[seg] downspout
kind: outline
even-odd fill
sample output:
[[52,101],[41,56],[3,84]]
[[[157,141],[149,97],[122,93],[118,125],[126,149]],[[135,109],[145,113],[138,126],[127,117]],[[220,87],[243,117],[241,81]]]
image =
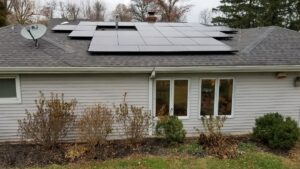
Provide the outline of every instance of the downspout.
[[148,99],[149,99],[148,102],[148,107],[151,119],[150,118],[150,123],[151,125],[149,127],[149,136],[152,136],[153,134],[153,121],[154,123],[153,118],[154,118],[153,109],[153,85],[156,73],[155,70],[155,69],[154,67],[150,76],[149,75],[149,80]]

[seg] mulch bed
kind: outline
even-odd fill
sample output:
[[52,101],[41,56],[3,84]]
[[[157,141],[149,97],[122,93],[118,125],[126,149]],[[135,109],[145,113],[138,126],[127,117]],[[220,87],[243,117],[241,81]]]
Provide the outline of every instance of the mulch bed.
[[90,154],[88,153],[79,159],[71,160],[65,156],[67,149],[75,145],[74,143],[70,144],[62,144],[57,147],[48,150],[36,145],[28,144],[4,144],[0,145],[0,168],[15,167],[19,168],[23,168],[33,166],[45,166],[53,164],[66,164],[70,162],[75,162],[79,160],[105,160],[124,157],[128,156],[132,154],[144,154],[159,155],[163,155],[167,153],[167,148],[171,146],[163,140],[159,139],[147,139],[147,140],[134,146],[131,146],[122,140],[109,142],[106,146],[103,146],[96,148],[96,154]]

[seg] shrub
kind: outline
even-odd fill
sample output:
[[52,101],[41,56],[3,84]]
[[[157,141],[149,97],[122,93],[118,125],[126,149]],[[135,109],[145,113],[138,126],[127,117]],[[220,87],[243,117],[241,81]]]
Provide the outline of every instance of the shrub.
[[232,158],[236,158],[238,154],[238,150],[237,148],[238,146],[234,139],[228,136],[226,137],[222,134],[221,130],[224,125],[225,121],[227,120],[226,116],[219,116],[215,117],[211,115],[212,116],[205,116],[201,118],[202,122],[205,132],[201,133],[199,139],[199,144],[202,145],[208,154],[213,155],[219,158],[223,159]]
[[86,108],[83,115],[79,121],[78,126],[80,137],[83,142],[87,142],[87,143],[90,148],[94,148],[96,145],[100,145],[105,144],[107,140],[107,136],[111,133],[113,129],[112,124],[113,126],[113,117],[112,110],[107,107],[107,106],[98,104],[94,106]]
[[157,123],[156,127],[156,131],[157,135],[159,135],[165,137],[166,140],[170,142],[175,142],[180,143],[184,142],[186,132],[183,128],[183,124],[182,124],[181,120],[179,120],[177,116],[161,116],[160,118],[159,116],[159,120]]
[[45,147],[50,148],[56,145],[60,140],[66,136],[69,130],[73,125],[75,121],[76,117],[74,114],[74,112],[77,102],[74,98],[69,102],[64,101],[64,94],[59,95],[51,93],[50,99],[46,99],[43,93],[41,91],[39,99],[35,101],[37,111],[31,114],[27,109],[26,112],[27,117],[22,120],[18,120],[19,126],[18,130],[23,140],[24,139],[31,139],[34,143],[39,144]]
[[256,119],[255,127],[253,129],[253,134],[254,138],[260,141],[265,144],[269,147],[273,149],[283,149],[287,150],[293,147],[296,143],[299,138],[300,134],[300,131],[295,120],[293,120],[289,117],[285,118],[281,115],[278,113],[270,113]]
[[127,93],[125,93],[124,96],[123,103],[117,106],[115,106],[116,110],[116,121],[121,124],[123,130],[126,138],[131,144],[135,144],[143,140],[148,130],[151,125],[151,115],[147,112],[143,110],[143,107],[134,106],[134,105],[129,106],[126,100]]

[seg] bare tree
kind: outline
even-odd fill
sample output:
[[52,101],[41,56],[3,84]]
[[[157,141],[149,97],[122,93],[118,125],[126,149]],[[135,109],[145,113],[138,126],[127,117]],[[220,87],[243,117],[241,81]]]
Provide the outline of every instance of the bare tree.
[[120,21],[125,21],[129,22],[132,21],[132,14],[130,8],[124,4],[118,4],[113,12],[114,15],[119,15]]
[[178,5],[182,2],[186,0],[156,0],[158,5],[159,5],[159,11],[161,15],[161,21],[168,22],[180,22],[184,20],[185,18],[185,14],[191,10],[189,9],[193,6],[191,5]]
[[57,6],[57,2],[54,0],[50,0],[52,1],[47,1],[45,6],[41,8],[43,9],[40,10],[40,14],[46,16],[48,19],[52,19],[54,14],[55,9],[56,11]]
[[14,19],[15,17],[16,22],[22,24],[26,24],[30,23],[30,18],[34,13],[34,1],[32,0],[12,0],[10,1],[11,5],[11,9]]
[[100,21],[104,21],[105,9],[105,8],[102,2],[98,0],[94,2],[94,6],[92,7],[94,7],[95,15],[95,20]]
[[200,12],[199,18],[199,22],[202,24],[209,25],[211,23],[212,19],[212,10],[211,10],[207,8],[208,9],[205,9]]
[[134,20],[142,22],[146,21],[147,16],[148,12],[152,12],[157,10],[157,3],[156,5],[155,0],[131,0],[130,9]]
[[80,13],[80,8],[75,2],[71,2],[67,1],[67,2],[60,1],[59,4],[61,16],[63,18],[67,18],[73,20],[77,20],[78,17]]
[[105,5],[101,2],[103,1],[98,0],[91,2],[90,0],[86,0],[81,2],[83,17],[92,20],[100,21],[104,21],[105,13]]

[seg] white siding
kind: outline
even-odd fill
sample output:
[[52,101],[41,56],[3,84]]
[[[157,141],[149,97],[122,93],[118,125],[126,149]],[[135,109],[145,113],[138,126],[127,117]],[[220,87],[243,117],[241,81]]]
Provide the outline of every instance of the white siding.
[[190,107],[189,118],[182,120],[186,129],[190,135],[198,134],[197,129],[203,130],[201,120],[199,119],[200,105],[199,107],[200,99],[199,97],[200,93],[200,78],[220,78],[229,77],[234,78],[234,95],[233,116],[225,122],[224,132],[237,133],[250,133],[255,123],[255,118],[270,112],[279,112],[287,116],[290,116],[300,123],[300,87],[294,87],[293,82],[295,77],[300,76],[300,73],[287,73],[288,77],[284,79],[277,79],[274,73],[227,73],[225,74],[190,74],[172,75],[172,76],[164,74],[157,76],[161,78],[182,78],[180,77],[190,78],[191,82],[190,91]]
[[18,139],[17,132],[18,125],[17,120],[23,119],[25,116],[25,109],[32,111],[35,107],[34,100],[38,98],[40,90],[48,96],[51,92],[58,93],[64,93],[66,101],[76,97],[78,104],[77,111],[78,115],[82,111],[84,107],[98,103],[102,103],[112,107],[114,104],[118,104],[122,102],[124,93],[127,92],[127,100],[129,104],[134,104],[138,106],[143,106],[148,111],[148,75],[20,75],[22,102],[21,104],[0,104],[0,141],[15,141]]
[[[113,103],[120,103],[122,100],[122,96],[125,92],[129,93],[127,99],[129,103],[144,107],[148,111],[148,94],[149,86],[147,74],[123,75],[93,75],[20,75],[22,100],[22,104],[0,104],[0,141],[15,141],[18,139],[17,132],[18,125],[16,121],[25,117],[25,109],[34,110],[35,107],[34,102],[40,90],[47,94],[51,92],[59,93],[64,92],[66,100],[75,98],[79,101],[77,112],[82,112],[84,107],[97,103],[104,103],[111,107]],[[300,73],[287,73],[288,77],[284,79],[277,79],[274,73],[230,73],[225,74],[158,74],[157,78],[188,78],[190,81],[190,96],[189,101],[190,107],[189,118],[182,120],[187,131],[190,135],[197,134],[196,128],[201,129],[201,122],[199,118],[199,106],[200,78],[219,77],[230,77],[234,78],[234,103],[233,108],[234,112],[233,117],[226,121],[224,129],[225,132],[240,133],[244,133],[251,132],[253,125],[254,127],[255,118],[269,112],[279,112],[292,117],[299,122],[300,120],[300,87],[294,87],[293,82],[294,78],[300,75]]]

